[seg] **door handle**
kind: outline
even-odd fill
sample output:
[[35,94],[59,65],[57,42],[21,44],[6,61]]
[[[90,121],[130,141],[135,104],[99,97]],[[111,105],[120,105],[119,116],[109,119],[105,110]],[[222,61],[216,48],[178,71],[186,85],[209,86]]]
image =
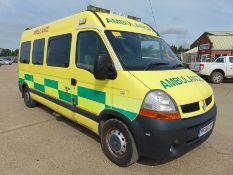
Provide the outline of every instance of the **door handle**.
[[72,86],[76,86],[77,84],[77,80],[73,78],[71,78],[71,84]]

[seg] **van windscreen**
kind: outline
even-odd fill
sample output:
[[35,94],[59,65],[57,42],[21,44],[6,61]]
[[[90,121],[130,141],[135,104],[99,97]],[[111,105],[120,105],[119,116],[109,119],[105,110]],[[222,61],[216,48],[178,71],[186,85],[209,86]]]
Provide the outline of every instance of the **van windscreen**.
[[185,68],[183,66],[171,49],[166,43],[165,41],[159,38],[152,36],[141,34],[129,32],[117,31],[106,31],[106,34],[123,67],[127,70],[161,70],[161,69],[165,70]]

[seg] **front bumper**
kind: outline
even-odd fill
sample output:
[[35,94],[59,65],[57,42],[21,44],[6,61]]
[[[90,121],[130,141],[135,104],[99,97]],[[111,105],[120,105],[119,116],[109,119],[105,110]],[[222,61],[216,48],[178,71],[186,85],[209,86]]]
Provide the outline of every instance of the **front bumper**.
[[172,159],[183,154],[199,145],[203,142],[209,137],[213,130],[214,126],[211,131],[204,135],[200,137],[198,137],[199,130],[203,127],[213,122],[215,123],[217,112],[216,104],[213,108],[206,113],[192,118],[187,119],[173,120],[158,120],[145,117],[139,116],[134,120],[130,126],[132,132],[135,139],[139,154],[139,155],[161,161]]

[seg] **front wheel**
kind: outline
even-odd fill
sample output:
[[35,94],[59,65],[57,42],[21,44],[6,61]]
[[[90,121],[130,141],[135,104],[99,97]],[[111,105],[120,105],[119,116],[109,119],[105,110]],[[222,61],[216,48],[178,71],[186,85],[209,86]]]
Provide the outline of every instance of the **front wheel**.
[[105,154],[111,161],[119,166],[124,167],[126,167],[134,163],[138,160],[139,157],[134,139],[130,131],[126,125],[122,122],[116,119],[110,119],[104,123],[100,133],[101,133],[101,143],[102,149]]
[[223,80],[224,77],[222,73],[217,71],[216,71],[212,73],[210,77],[211,82],[215,84],[220,84]]

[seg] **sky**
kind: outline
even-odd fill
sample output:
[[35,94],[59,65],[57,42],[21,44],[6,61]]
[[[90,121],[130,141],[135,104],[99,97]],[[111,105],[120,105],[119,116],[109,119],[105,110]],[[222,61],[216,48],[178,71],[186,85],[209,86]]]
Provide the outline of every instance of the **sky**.
[[34,27],[68,16],[72,15],[81,11],[86,10],[87,5],[89,4],[112,10],[121,13],[140,17],[142,21],[147,23],[154,27],[168,43],[187,48],[204,32],[209,31],[233,31],[233,0],[171,0],[114,0],[116,1],[110,0],[0,0],[0,48],[8,48],[13,50],[18,48],[21,33],[28,27]]

